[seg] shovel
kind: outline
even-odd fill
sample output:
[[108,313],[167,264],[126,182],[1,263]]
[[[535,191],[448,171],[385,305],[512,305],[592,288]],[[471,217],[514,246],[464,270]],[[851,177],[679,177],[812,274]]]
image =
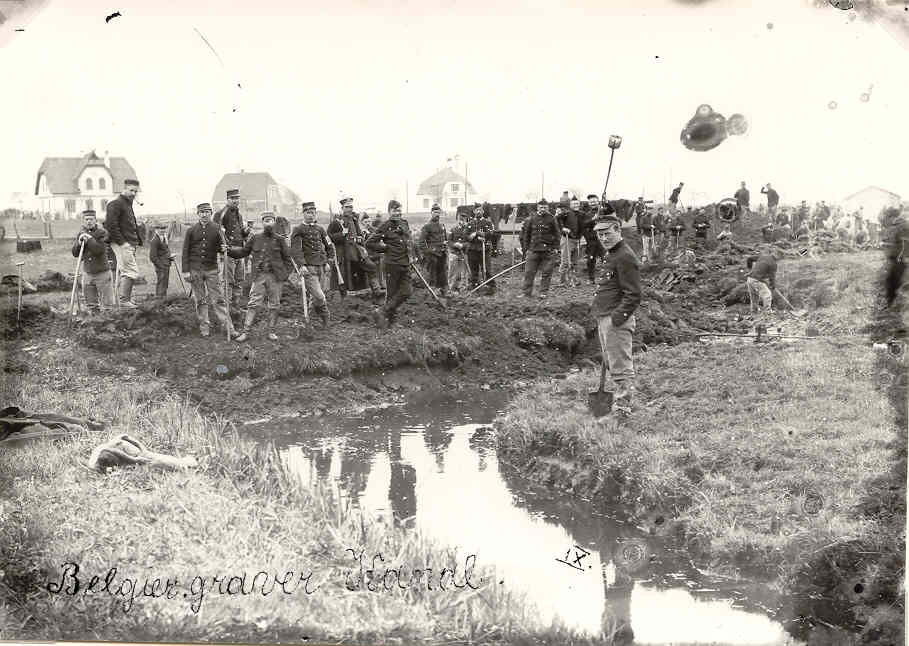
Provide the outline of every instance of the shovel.
[[610,413],[613,401],[613,391],[604,391],[607,366],[605,359],[602,364],[598,391],[588,392],[588,408],[594,417],[602,417]]

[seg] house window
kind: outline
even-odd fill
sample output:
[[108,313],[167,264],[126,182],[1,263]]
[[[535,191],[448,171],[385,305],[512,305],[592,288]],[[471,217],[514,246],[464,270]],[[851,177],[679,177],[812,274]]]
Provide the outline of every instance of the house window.
[[85,202],[85,209],[88,210],[93,210],[93,200],[91,199],[86,199]]
[[68,213],[74,213],[76,206],[76,199],[67,199],[64,201],[65,209]]
[[98,183],[98,188],[101,190],[106,190],[106,182],[105,178],[99,178]]
[[450,198],[449,206],[452,207],[457,207],[459,202],[458,198]]
[[85,182],[86,190],[93,190],[93,183],[91,178],[86,178]]
[[426,208],[430,208],[430,200],[428,199],[424,199],[423,202],[423,207]]
[[450,187],[450,191],[454,193],[458,193],[460,190],[460,185],[457,183],[451,183]]
[[101,208],[102,210],[106,210],[106,207],[108,203],[108,200],[104,199],[102,199],[101,202]]

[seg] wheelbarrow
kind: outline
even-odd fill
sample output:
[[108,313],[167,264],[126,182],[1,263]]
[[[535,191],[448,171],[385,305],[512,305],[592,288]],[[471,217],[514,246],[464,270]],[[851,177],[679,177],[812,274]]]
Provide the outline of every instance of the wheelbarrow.
[[605,391],[605,385],[607,364],[604,358],[602,363],[598,390],[588,393],[588,408],[594,417],[602,417],[607,415],[611,412],[614,394],[612,391]]

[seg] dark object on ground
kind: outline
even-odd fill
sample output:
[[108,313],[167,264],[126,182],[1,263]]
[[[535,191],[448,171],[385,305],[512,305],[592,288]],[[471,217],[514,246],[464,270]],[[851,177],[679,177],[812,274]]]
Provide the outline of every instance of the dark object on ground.
[[73,278],[65,276],[61,273],[55,271],[47,270],[40,275],[36,281],[35,285],[39,291],[69,291],[72,287]]
[[75,427],[92,430],[100,430],[104,429],[104,424],[94,420],[82,419],[50,413],[32,413],[24,411],[15,406],[11,406],[0,410],[0,442],[30,426],[39,424],[48,429],[58,429],[76,431],[81,430]]
[[613,400],[613,392],[604,390],[605,386],[606,369],[607,369],[605,360],[602,365],[598,391],[588,392],[588,407],[594,417],[598,418],[608,415],[611,411]]
[[[18,293],[19,277],[15,274],[11,274],[9,275],[4,275],[0,281],[0,293]],[[36,293],[38,288],[24,279],[22,279],[22,293]]]
[[17,240],[17,244],[16,248],[17,252],[24,253],[41,250],[42,249],[41,240]]

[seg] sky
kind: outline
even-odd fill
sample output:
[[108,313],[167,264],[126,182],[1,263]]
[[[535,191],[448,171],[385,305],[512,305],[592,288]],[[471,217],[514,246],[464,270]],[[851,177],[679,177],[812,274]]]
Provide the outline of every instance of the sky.
[[[344,191],[356,197],[358,206],[384,208],[391,197],[413,202],[417,185],[456,154],[482,198],[504,202],[539,198],[542,177],[547,199],[557,199],[565,188],[601,193],[609,163],[608,135],[622,135],[609,182],[608,197],[662,199],[678,181],[686,181],[683,203],[704,203],[730,197],[743,180],[755,195],[770,180],[785,202],[837,200],[872,183],[909,198],[909,176],[903,167],[909,132],[900,118],[909,113],[909,85],[905,81],[909,42],[900,26],[904,7],[892,1],[887,25],[808,0],[703,0],[518,1],[440,0],[364,2],[350,0],[262,1],[230,7],[221,2],[47,1],[20,25],[14,14],[0,28],[0,75],[4,97],[0,136],[8,153],[0,158],[0,207],[12,192],[34,192],[36,172],[45,156],[75,156],[92,149],[127,158],[138,172],[145,214],[175,212],[212,198],[213,188],[225,172],[266,171],[323,210]],[[750,131],[707,152],[690,152],[678,141],[682,128],[702,102],[728,117],[739,112],[749,119]]]

